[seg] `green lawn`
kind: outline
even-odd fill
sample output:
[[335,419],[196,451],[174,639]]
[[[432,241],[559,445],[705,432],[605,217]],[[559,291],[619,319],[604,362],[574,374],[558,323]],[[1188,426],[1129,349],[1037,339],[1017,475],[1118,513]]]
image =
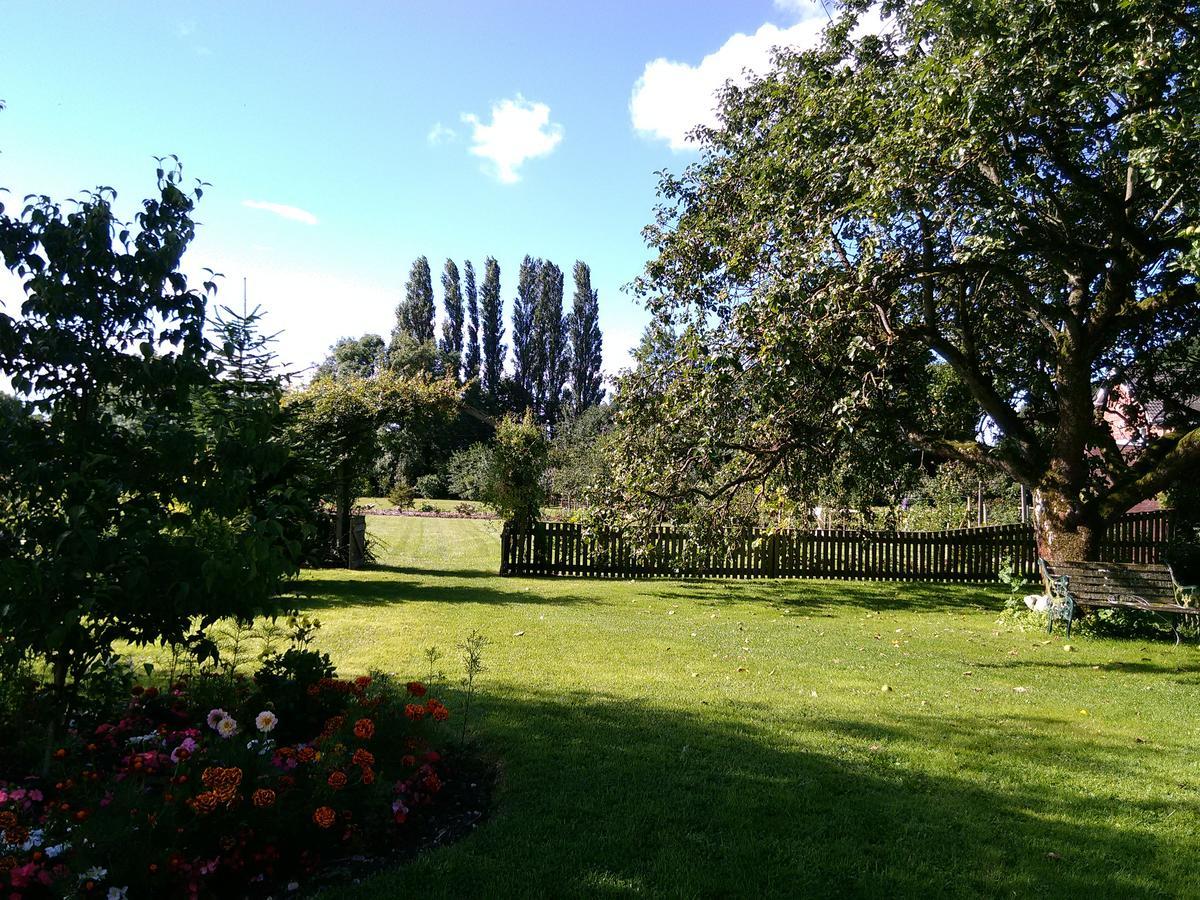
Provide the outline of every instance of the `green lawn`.
[[470,838],[325,897],[865,895],[870,896],[1200,896],[1196,852],[1200,844],[1200,651],[1193,647],[1075,638],[1009,631],[995,625],[1001,594],[975,587],[818,582],[625,582],[499,579],[497,521],[369,517],[369,526],[381,545],[381,565],[367,572],[313,571],[302,582],[324,626],[321,639],[347,674],[373,668],[419,676],[429,645],[447,651],[446,671],[460,673],[454,646],[474,627],[490,637],[476,731],[481,745],[501,762],[502,776],[494,816]]

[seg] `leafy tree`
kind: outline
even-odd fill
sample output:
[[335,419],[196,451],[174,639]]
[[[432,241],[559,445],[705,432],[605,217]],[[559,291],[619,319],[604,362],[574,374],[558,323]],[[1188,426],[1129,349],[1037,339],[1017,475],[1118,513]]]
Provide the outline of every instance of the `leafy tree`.
[[447,258],[442,277],[442,283],[446,318],[443,324],[443,332],[440,348],[446,358],[453,361],[450,370],[457,379],[462,362],[464,311],[460,277],[458,267],[453,260]]
[[531,411],[527,410],[523,418],[508,415],[498,423],[487,482],[483,491],[483,499],[500,517],[518,527],[527,527],[538,519],[545,496],[543,478],[548,460],[549,442],[542,427],[536,422]]
[[534,340],[538,349],[534,382],[535,405],[541,420],[552,427],[558,420],[562,394],[570,363],[566,323],[563,313],[563,271],[556,265],[546,260],[538,271],[538,301],[535,313]]
[[493,257],[486,257],[484,277],[480,292],[481,341],[482,355],[482,382],[485,396],[494,401],[498,394],[503,371],[503,364],[506,348],[503,342],[502,305],[500,289],[500,266]]
[[388,370],[371,379],[352,375],[337,379],[319,377],[301,390],[290,393],[285,397],[285,407],[291,412],[294,444],[308,449],[315,471],[322,473],[321,485],[325,495],[334,501],[342,544],[339,548],[340,559],[349,560],[350,516],[356,483],[367,474],[379,448],[381,430],[389,427],[421,430],[436,427],[455,412],[460,390],[452,378],[432,382],[424,376],[405,378]]
[[608,484],[611,480],[610,461],[607,444],[612,430],[612,410],[610,406],[593,405],[586,408],[577,415],[560,423],[551,443],[548,476],[550,490],[554,497],[569,506],[582,500],[598,485]]
[[288,454],[276,439],[279,381],[260,369],[245,330],[218,332],[223,346],[216,352],[204,334],[207,298],[216,288],[211,280],[196,291],[178,269],[194,233],[193,210],[203,188],[185,192],[179,165],[159,168],[157,193],[144,201],[134,223],[122,223],[113,212],[111,188],[89,193],[67,212],[45,196],[31,198],[18,218],[0,212],[0,256],[25,290],[19,318],[0,313],[0,372],[8,376],[30,414],[17,415],[0,433],[0,534],[5,535],[5,552],[0,555],[0,630],[47,660],[60,696],[118,641],[184,643],[197,623],[273,612],[281,582],[297,570],[299,535],[286,531],[297,520],[296,493],[287,485]]
[[398,306],[396,312],[396,325],[393,331],[393,342],[398,335],[407,335],[418,343],[432,342],[434,338],[434,326],[435,308],[430,267],[427,257],[422,255],[413,262],[407,283],[405,299]]
[[482,500],[492,464],[492,452],[489,443],[477,442],[454,454],[450,459],[448,466],[448,486],[454,496],[466,500]]
[[572,312],[568,321],[568,340],[570,348],[570,394],[573,413],[578,416],[586,409],[600,404],[604,397],[602,382],[602,335],[599,323],[598,294],[591,286],[589,267],[581,261],[576,261],[573,272],[575,287]]
[[381,336],[374,334],[366,334],[359,338],[340,338],[330,349],[329,354],[316,370],[316,376],[341,377],[351,375],[368,378],[377,374],[383,366],[385,358],[385,345]]
[[467,318],[466,342],[463,365],[463,377],[466,382],[478,378],[480,371],[480,351],[479,346],[480,324],[475,272],[472,261],[465,261],[463,272]]
[[542,364],[542,343],[537,331],[541,281],[539,276],[544,262],[526,255],[522,261],[518,276],[518,285],[512,311],[513,378],[525,393],[532,397]]
[[[647,234],[657,254],[637,286],[654,315],[679,334],[672,353],[622,386],[645,458],[629,466],[630,503],[699,496],[707,509],[776,481],[793,491],[834,462],[893,442],[1001,472],[1032,488],[1040,550],[1050,558],[1092,558],[1104,524],[1179,478],[1194,478],[1200,463],[1200,416],[1188,403],[1200,372],[1177,348],[1199,331],[1200,206],[1200,80],[1194,0],[1142,0],[1047,6],[1007,0],[905,0],[890,4],[889,36],[850,38],[853,13],[844,14],[815,51],[781,53],[775,71],[722,94],[720,127],[699,130],[702,158],[681,176],[663,177],[664,204]],[[966,440],[927,417],[928,363],[939,359],[952,369],[969,396],[979,424]],[[1100,388],[1127,384],[1137,399],[1162,403],[1164,420],[1123,446],[1094,402]],[[1177,360],[1172,379],[1157,377],[1169,357]]]

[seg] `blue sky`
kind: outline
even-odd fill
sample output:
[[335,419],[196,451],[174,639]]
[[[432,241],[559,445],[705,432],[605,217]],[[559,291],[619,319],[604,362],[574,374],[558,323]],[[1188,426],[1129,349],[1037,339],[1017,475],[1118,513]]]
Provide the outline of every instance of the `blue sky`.
[[[608,370],[623,366],[646,317],[621,288],[639,273],[648,255],[640,231],[651,220],[659,168],[680,169],[694,158],[682,132],[710,113],[712,89],[747,66],[761,69],[771,44],[811,42],[826,16],[817,0],[529,2],[256,3],[12,2],[0,3],[6,36],[0,68],[0,186],[11,191],[5,205],[31,191],[63,199],[100,184],[115,186],[124,216],[153,188],[154,155],[178,154],[188,175],[212,183],[197,214],[202,226],[188,258],[190,272],[209,266],[225,274],[221,300],[240,299],[242,277],[281,335],[282,354],[295,366],[315,362],[338,337],[389,331],[412,259],[423,252],[438,272],[445,258],[501,261],[504,302],[511,303],[518,263],[525,252],[551,259],[567,270],[577,257],[590,263],[599,293]],[[12,282],[1,282],[0,297],[10,312],[20,303]]]

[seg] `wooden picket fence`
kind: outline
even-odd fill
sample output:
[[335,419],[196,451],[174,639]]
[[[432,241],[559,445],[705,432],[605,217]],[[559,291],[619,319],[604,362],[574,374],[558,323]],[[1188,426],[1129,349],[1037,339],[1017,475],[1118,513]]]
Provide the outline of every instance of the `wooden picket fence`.
[[[755,529],[731,530],[719,546],[696,543],[686,529],[662,525],[635,539],[618,531],[587,531],[579,524],[560,522],[540,522],[522,531],[506,525],[501,538],[501,574],[516,576],[565,576],[599,578],[810,578],[899,581],[974,582],[995,581],[1006,559],[1017,574],[1035,579],[1037,553],[1031,526],[1014,524],[931,532],[896,532],[841,529],[772,531]],[[1170,537],[1173,517],[1162,512],[1137,514],[1117,524],[1102,545],[1102,558],[1112,561],[1157,562]]]

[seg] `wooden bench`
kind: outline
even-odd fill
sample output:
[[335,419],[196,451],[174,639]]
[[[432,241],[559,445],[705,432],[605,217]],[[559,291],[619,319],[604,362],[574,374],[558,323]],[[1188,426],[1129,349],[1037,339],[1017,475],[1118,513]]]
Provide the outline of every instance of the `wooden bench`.
[[1144,610],[1165,616],[1174,616],[1170,621],[1177,644],[1180,639],[1178,628],[1179,616],[1200,615],[1197,603],[1200,592],[1196,586],[1181,584],[1170,566],[1095,562],[1073,562],[1051,563],[1039,558],[1039,564],[1051,601],[1048,611],[1048,632],[1052,631],[1054,621],[1065,621],[1069,638],[1076,611],[1081,608],[1126,608]]

